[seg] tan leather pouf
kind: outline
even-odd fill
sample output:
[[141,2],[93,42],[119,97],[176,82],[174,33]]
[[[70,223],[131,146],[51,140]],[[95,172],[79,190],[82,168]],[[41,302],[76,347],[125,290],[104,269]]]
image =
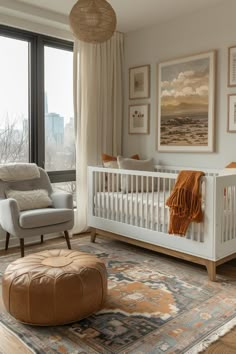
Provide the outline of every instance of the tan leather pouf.
[[2,287],[4,304],[9,313],[18,320],[27,324],[40,325],[60,325],[80,320],[101,309],[107,294],[107,273],[106,268],[102,260],[93,255],[71,250],[47,250],[21,258],[15,261],[8,266],[3,276]]

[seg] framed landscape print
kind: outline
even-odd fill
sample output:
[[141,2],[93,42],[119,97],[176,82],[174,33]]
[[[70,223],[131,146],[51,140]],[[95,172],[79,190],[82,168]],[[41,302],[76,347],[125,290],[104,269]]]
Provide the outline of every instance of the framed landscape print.
[[229,94],[228,97],[228,132],[236,132],[236,94]]
[[210,52],[194,55],[161,63],[158,66],[158,116],[157,147],[159,151],[184,152],[213,152],[214,148],[214,130],[215,82],[216,51],[210,51]]
[[236,46],[235,46],[228,48],[228,87],[232,87],[236,86]]
[[143,65],[145,66],[134,67],[129,69],[129,99],[149,98],[150,94],[150,65]]
[[149,132],[149,104],[141,104],[139,105],[130,105],[129,108],[129,134],[148,134]]

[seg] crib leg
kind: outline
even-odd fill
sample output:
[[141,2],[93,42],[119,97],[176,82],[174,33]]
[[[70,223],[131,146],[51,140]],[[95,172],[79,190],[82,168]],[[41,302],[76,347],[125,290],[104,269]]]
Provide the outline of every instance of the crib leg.
[[90,236],[91,234],[91,242],[94,243],[96,239],[96,229],[92,229],[91,232]]
[[206,264],[206,266],[208,274],[209,280],[213,281],[214,283],[216,280],[216,262],[212,261],[208,261]]

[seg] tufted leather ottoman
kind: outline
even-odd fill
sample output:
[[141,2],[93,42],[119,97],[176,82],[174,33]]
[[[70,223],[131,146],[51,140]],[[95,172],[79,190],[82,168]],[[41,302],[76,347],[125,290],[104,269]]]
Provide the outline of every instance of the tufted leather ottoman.
[[107,292],[107,274],[105,266],[102,260],[93,255],[81,252],[68,250],[47,250],[21,258],[15,261],[8,266],[4,274],[2,283],[3,299],[6,308],[16,319],[25,323],[37,325],[59,325],[79,320],[86,317],[102,308]]

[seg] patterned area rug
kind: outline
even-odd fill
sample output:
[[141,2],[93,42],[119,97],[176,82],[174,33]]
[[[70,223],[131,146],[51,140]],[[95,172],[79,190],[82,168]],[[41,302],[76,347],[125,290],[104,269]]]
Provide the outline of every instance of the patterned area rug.
[[[218,282],[214,283],[209,281],[205,269],[186,262],[163,256],[153,252],[116,241],[112,241],[98,238],[95,244],[90,243],[89,237],[72,240],[72,248],[95,254],[103,259],[106,263],[109,274],[109,295],[104,309],[90,317],[74,324],[56,327],[34,327],[21,324],[5,312],[0,313],[0,322],[23,341],[33,352],[43,354],[68,353],[72,354],[79,353],[124,353],[150,353],[193,354],[198,352],[236,325],[236,284],[225,277],[218,277]],[[3,273],[7,265],[19,256],[15,254],[1,257],[0,273]],[[30,253],[44,249],[65,247],[64,241],[58,240],[50,248],[46,244],[42,247],[31,247]]]

